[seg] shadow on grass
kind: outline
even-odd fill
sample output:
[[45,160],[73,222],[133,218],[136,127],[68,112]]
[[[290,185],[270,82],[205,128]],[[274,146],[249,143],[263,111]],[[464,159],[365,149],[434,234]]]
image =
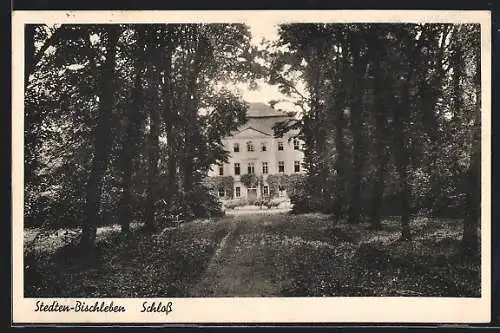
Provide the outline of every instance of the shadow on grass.
[[228,231],[229,224],[223,220],[218,221],[190,222],[177,229],[168,230],[162,234],[157,233],[136,232],[127,237],[120,234],[113,235],[98,243],[94,253],[81,252],[76,245],[70,244],[61,248],[51,255],[29,253],[25,255],[25,297],[159,297],[163,296],[176,297],[186,296],[188,288],[201,276],[214,252],[215,247]]
[[284,251],[277,250],[282,267],[278,270],[280,285],[280,296],[295,296],[415,296],[438,297],[480,297],[480,257],[472,258],[465,261],[461,255],[461,221],[419,218],[412,221],[413,240],[408,242],[400,241],[400,226],[397,217],[383,221],[382,230],[374,231],[368,230],[368,224],[349,225],[344,223],[325,225],[324,221],[311,222],[305,219],[270,225],[265,231],[286,237],[293,237],[296,243],[290,243]]
[[[25,297],[187,297],[190,289],[200,281],[220,242],[232,230],[216,272],[224,271],[226,280],[215,280],[206,289],[231,291],[235,295],[246,291],[247,295],[260,288],[263,296],[393,296],[480,297],[480,257],[465,261],[460,257],[461,221],[423,218],[414,219],[411,225],[414,238],[410,242],[399,241],[400,227],[398,218],[383,220],[382,230],[368,230],[366,223],[351,225],[343,223],[335,224],[329,216],[318,214],[290,215],[272,214],[261,214],[253,216],[226,217],[216,221],[195,221],[184,224],[180,229],[168,229],[163,233],[135,232],[128,238],[115,234],[98,243],[95,254],[80,252],[68,245],[52,255],[25,254]],[[240,269],[239,281],[233,289],[213,288],[220,281],[234,281],[234,269]]]

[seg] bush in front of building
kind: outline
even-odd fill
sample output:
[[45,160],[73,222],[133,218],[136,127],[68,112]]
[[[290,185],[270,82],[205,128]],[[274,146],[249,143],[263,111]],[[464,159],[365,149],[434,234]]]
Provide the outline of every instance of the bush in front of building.
[[196,218],[202,218],[222,216],[224,215],[224,211],[222,209],[222,205],[217,196],[212,193],[209,189],[202,184],[196,184],[193,189],[185,194],[184,204],[185,214],[191,217]]
[[248,188],[253,188],[258,186],[259,182],[260,179],[254,174],[242,174],[240,178],[241,183],[247,187]]
[[247,204],[246,200],[242,199],[232,199],[234,200],[229,200],[224,203],[224,207],[227,209],[234,210],[235,208],[247,205]]

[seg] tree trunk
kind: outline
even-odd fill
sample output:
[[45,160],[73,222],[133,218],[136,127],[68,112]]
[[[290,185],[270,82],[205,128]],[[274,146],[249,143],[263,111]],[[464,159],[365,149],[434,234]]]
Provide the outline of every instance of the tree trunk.
[[423,36],[415,46],[411,36],[407,36],[405,51],[408,57],[407,62],[404,66],[407,72],[407,76],[402,84],[400,91],[401,100],[399,101],[399,105],[394,107],[393,120],[393,145],[394,157],[399,177],[401,208],[401,240],[411,240],[410,222],[411,214],[411,190],[408,182],[410,163],[411,148],[412,144],[410,140],[412,134],[416,133],[411,133],[410,116],[413,109],[412,101],[410,95],[411,84],[414,77],[417,65],[421,56],[421,51]]
[[[31,102],[31,99],[25,98],[24,120],[25,138],[25,145],[24,152],[25,158],[24,179],[27,186],[32,186],[36,184],[36,169],[38,165],[38,152],[40,141],[39,135],[36,135],[37,129],[42,123],[39,108]],[[29,76],[33,72],[35,57],[35,25],[27,24],[25,26],[25,55],[24,82],[25,96],[28,92]]]
[[331,205],[331,193],[328,176],[330,171],[327,163],[328,159],[326,146],[327,138],[327,132],[324,125],[325,119],[324,114],[324,110],[321,110],[318,101],[318,94],[320,78],[318,76],[313,89],[312,96],[311,108],[313,111],[314,116],[313,120],[314,124],[313,136],[314,140],[314,148],[316,156],[321,163],[319,164],[315,173],[316,175],[314,183],[315,188],[314,191],[319,191],[321,203],[321,211],[325,213],[331,213],[332,208]]
[[193,185],[193,176],[194,166],[193,162],[195,143],[192,137],[197,135],[198,128],[196,126],[197,122],[198,102],[197,82],[202,66],[203,53],[205,52],[205,44],[199,30],[195,28],[192,36],[194,47],[193,62],[188,65],[192,69],[189,73],[187,84],[186,99],[185,103],[186,107],[186,116],[184,130],[185,140],[183,168],[183,188],[185,193],[190,193]]
[[342,109],[338,108],[336,112],[335,123],[335,146],[337,154],[335,163],[336,167],[336,177],[337,181],[336,190],[338,191],[335,195],[334,205],[333,210],[337,216],[337,220],[341,218],[343,214],[343,208],[345,204],[345,172],[346,150],[344,140],[344,124],[343,105]]
[[[167,203],[171,204],[178,191],[177,180],[177,162],[176,149],[177,141],[175,135],[176,128],[174,124],[168,125],[166,130],[168,151],[167,170]],[[173,116],[169,119],[173,122]]]
[[381,214],[380,209],[383,201],[383,197],[385,186],[385,182],[386,170],[388,159],[387,153],[385,151],[385,145],[380,142],[377,143],[376,156],[377,161],[376,164],[377,169],[376,172],[375,179],[372,190],[371,218],[370,222],[370,226],[372,229],[379,230],[381,227]]
[[25,90],[29,81],[29,77],[33,72],[35,57],[35,25],[31,24],[25,24],[25,57],[24,80]]
[[365,66],[360,54],[360,50],[358,42],[359,36],[355,34],[352,43],[352,51],[354,60],[353,71],[355,79],[351,88],[351,98],[352,102],[351,115],[351,130],[353,137],[353,166],[350,179],[351,190],[349,204],[349,212],[348,223],[360,223],[360,209],[361,205],[360,198],[362,177],[362,173],[365,156],[363,152],[363,135],[362,131],[363,121],[363,109],[364,81],[363,70]]
[[[338,81],[333,120],[333,126],[335,130],[335,138],[334,136],[336,155],[335,165],[336,173],[336,188],[335,199],[333,204],[333,208],[338,220],[342,217],[346,199],[346,177],[345,175],[347,158],[346,157],[347,150],[344,140],[344,131],[346,120],[344,115],[346,100],[346,91],[343,82]],[[337,69],[339,73],[343,72],[345,67],[344,65],[348,55],[346,45],[342,45],[342,51],[341,58],[338,62],[338,67]]]
[[[176,152],[178,143],[176,136],[176,126],[178,126],[178,119],[177,112],[174,107],[174,99],[171,74],[172,70],[172,53],[174,45],[170,45],[167,49],[167,53],[163,67],[164,72],[163,97],[164,102],[163,115],[164,121],[166,122],[167,156],[166,200],[170,210],[172,206],[172,201],[176,195],[177,191],[177,156]],[[173,29],[169,26],[167,29],[167,34],[171,36],[171,41],[173,41],[175,37]]]
[[401,217],[401,239],[406,241],[411,240],[410,223],[410,191],[408,182],[408,178],[407,163],[403,162],[398,166],[398,171],[400,179],[400,194],[402,214]]
[[[142,92],[141,73],[144,67],[144,52],[141,50],[137,56],[135,67],[136,69],[131,101],[129,108],[126,131],[126,136],[122,151],[122,170],[123,178],[122,182],[123,190],[120,205],[120,210],[121,216],[120,220],[122,233],[129,233],[132,214],[131,203],[133,195],[132,178],[134,164],[134,160],[137,156],[138,150],[137,143],[139,139],[142,122],[142,112],[144,108],[144,102]],[[139,37],[140,42],[143,37]]]
[[97,225],[99,214],[101,193],[103,177],[107,167],[109,151],[111,146],[111,142],[110,131],[112,111],[114,100],[114,87],[116,46],[120,35],[119,26],[110,24],[107,28],[107,52],[106,59],[103,65],[100,82],[100,96],[99,115],[94,136],[94,155],[86,192],[86,212],[83,227],[81,245],[87,248],[91,248],[95,246],[95,241]]
[[411,240],[409,222],[410,224],[410,190],[408,182],[408,169],[410,165],[408,143],[407,144],[408,136],[407,123],[407,113],[410,107],[408,90],[409,88],[406,84],[402,91],[402,101],[399,110],[397,107],[394,116],[395,137],[393,138],[395,147],[394,147],[396,167],[399,177],[401,212],[401,240]]
[[[159,150],[160,118],[159,110],[156,103],[152,103],[149,108],[149,116],[150,122],[148,138],[148,180],[146,206],[146,213],[145,228],[149,230],[154,230],[156,226],[155,223],[155,209],[157,200],[158,176]],[[153,89],[152,87],[153,100],[157,101],[158,93],[157,89],[159,78],[159,74],[156,69],[153,73]]]
[[376,168],[375,177],[373,184],[371,200],[371,205],[370,228],[377,230],[381,228],[381,214],[380,210],[382,205],[385,186],[385,182],[386,170],[389,159],[389,155],[386,150],[387,142],[386,138],[387,122],[387,110],[388,106],[384,97],[387,88],[384,70],[382,67],[382,61],[385,55],[385,46],[378,41],[379,36],[375,30],[371,36],[370,45],[373,50],[374,86],[373,88],[374,102],[375,132],[375,164]]
[[480,151],[476,149],[472,156],[471,165],[466,175],[467,179],[466,197],[465,202],[466,214],[464,220],[462,243],[462,250],[464,257],[474,256],[480,251],[478,229],[481,216],[481,190],[480,155]]
[[480,242],[478,232],[478,227],[480,226],[481,210],[481,103],[481,85],[480,54],[478,46],[475,58],[475,62],[476,72],[474,78],[476,101],[476,107],[475,109],[472,140],[472,149],[471,164],[466,175],[467,179],[466,185],[466,199],[465,203],[466,213],[464,220],[464,225],[462,243],[462,252],[464,257],[473,256],[480,252]]

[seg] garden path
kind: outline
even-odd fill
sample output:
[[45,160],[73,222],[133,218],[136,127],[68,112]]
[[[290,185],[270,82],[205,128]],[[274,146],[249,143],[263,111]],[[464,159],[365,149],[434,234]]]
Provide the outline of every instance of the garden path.
[[269,252],[259,245],[263,239],[263,235],[256,231],[262,226],[263,215],[255,214],[249,214],[235,215],[232,228],[220,243],[205,272],[199,282],[190,292],[191,296],[198,297],[229,297],[236,296],[241,297],[250,296],[254,297],[279,296],[279,290],[273,279],[273,268],[269,264]]

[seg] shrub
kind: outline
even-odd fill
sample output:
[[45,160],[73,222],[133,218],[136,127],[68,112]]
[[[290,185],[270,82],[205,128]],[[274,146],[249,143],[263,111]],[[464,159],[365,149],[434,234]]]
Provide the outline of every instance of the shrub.
[[191,191],[186,193],[184,203],[182,207],[187,218],[192,217],[199,218],[203,218],[215,216],[222,216],[223,214],[222,205],[216,196],[211,193],[209,189],[200,183],[197,183]]
[[230,200],[225,203],[224,202],[224,207],[228,209],[234,209],[237,207],[243,206],[246,204],[245,200],[241,199],[236,199],[234,200]]
[[243,184],[248,188],[252,188],[257,186],[259,182],[259,177],[258,177],[254,174],[243,174],[245,175],[241,175],[240,179]]
[[322,207],[322,204],[319,198],[316,196],[309,195],[305,193],[300,193],[300,195],[296,195],[292,198],[291,196],[292,209],[292,213],[297,214],[305,213],[310,212],[320,211]]
[[322,204],[319,195],[313,195],[309,193],[310,189],[307,183],[307,179],[305,175],[290,175],[286,187],[287,193],[291,203],[293,207],[292,209],[292,213],[303,213],[321,210]]
[[279,175],[273,174],[275,175],[269,175],[267,178],[267,182],[269,186],[269,191],[270,197],[274,197],[278,195],[279,187],[279,186],[283,186],[286,182],[286,177],[287,179],[288,175]]
[[208,189],[212,191],[217,191],[222,188],[223,188],[225,193],[227,193],[230,198],[233,198],[234,178],[233,176],[218,176],[214,177],[207,177],[203,180]]

